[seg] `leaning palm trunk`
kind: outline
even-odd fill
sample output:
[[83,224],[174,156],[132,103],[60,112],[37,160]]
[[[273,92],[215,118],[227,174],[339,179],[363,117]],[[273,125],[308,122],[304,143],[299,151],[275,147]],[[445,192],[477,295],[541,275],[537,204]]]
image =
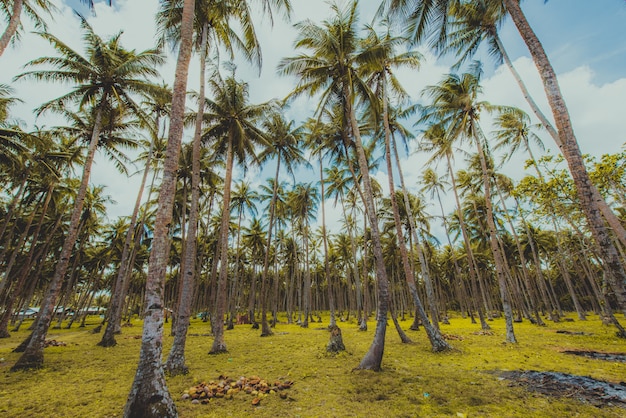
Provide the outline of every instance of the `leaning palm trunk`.
[[145,315],[139,364],[124,412],[125,418],[177,417],[177,412],[166,385],[162,363],[163,309],[164,284],[170,246],[168,231],[172,218],[172,212],[175,194],[177,168],[182,138],[188,70],[192,49],[193,27],[195,0],[184,0],[181,24],[181,40],[176,68],[171,109],[170,125],[161,186],[160,190],[147,278],[145,292]]
[[197,251],[197,241],[199,217],[200,179],[200,165],[202,122],[205,100],[205,80],[206,54],[208,39],[208,24],[205,23],[202,29],[200,64],[200,83],[198,105],[198,111],[196,115],[195,126],[192,148],[192,168],[190,212],[188,218],[188,227],[184,251],[184,267],[180,292],[178,311],[174,332],[174,341],[165,365],[166,370],[172,375],[185,374],[189,371],[185,363],[185,345],[191,312],[195,282]]
[[480,160],[483,179],[485,204],[487,212],[487,223],[489,231],[490,244],[495,264],[496,274],[500,290],[500,295],[506,323],[506,341],[510,343],[517,343],[513,327],[513,315],[511,307],[509,293],[507,290],[507,282],[504,264],[504,256],[498,241],[491,198],[491,184],[484,151],[482,144],[483,136],[478,126],[476,126],[477,130],[481,133],[480,137],[474,138]]
[[484,313],[479,300],[479,283],[478,274],[470,241],[469,236],[463,215],[456,185],[456,181],[452,167],[450,156],[446,154],[448,171],[450,176],[453,194],[455,198],[457,215],[466,250],[471,284],[472,301],[475,305],[479,318],[482,330],[490,330],[490,326],[486,322]]
[[[427,295],[431,309],[432,325],[425,312],[417,291],[414,275],[409,261],[407,248],[403,233],[393,181],[393,174],[391,156],[391,134],[388,117],[388,111],[385,81],[383,81],[383,121],[385,132],[384,136],[385,140],[385,152],[390,192],[390,198],[400,253],[406,279],[410,293],[427,334],[433,351],[438,352],[445,351],[451,349],[450,345],[443,339],[438,327],[438,319],[434,294],[426,261],[417,236],[413,220],[413,216],[402,176],[402,183],[404,200],[410,224],[410,228],[414,234],[415,244],[418,248],[424,281],[427,283]],[[400,165],[398,165],[398,172],[402,171]]]
[[20,22],[20,18],[23,6],[24,0],[14,0],[10,18],[6,30],[0,38],[0,56],[1,56],[9,44],[10,40],[12,39],[16,32]]
[[[10,244],[13,236],[13,227],[10,229],[5,238],[5,234],[10,223],[14,215],[18,202],[22,202],[28,181],[30,170],[28,167],[22,175],[23,177],[17,192],[11,199],[2,222],[2,227],[0,227],[0,239],[4,240],[3,248],[0,252],[0,263],[4,263],[5,258],[11,246]],[[6,269],[5,271],[4,278],[0,280],[0,292],[2,292],[8,281],[7,278]]]
[[38,257],[34,257],[35,253],[38,248],[37,243],[47,212],[49,204],[51,200],[53,188],[55,187],[53,183],[48,188],[43,206],[41,210],[41,215],[34,232],[33,232],[26,260],[22,261],[22,267],[19,271],[14,285],[7,287],[4,293],[0,288],[0,306],[4,306],[5,311],[3,315],[6,315],[6,323],[4,317],[0,322],[0,338],[5,338],[10,336],[8,329],[8,320],[11,314],[11,309],[15,299],[21,294],[28,275],[32,268],[34,259],[39,259],[43,253],[39,250]]
[[556,74],[539,40],[527,21],[518,1],[514,0],[504,0],[505,6],[523,39],[528,47],[542,79],[547,98],[553,113],[560,140],[559,146],[567,162],[574,181],[579,199],[590,229],[598,246],[606,279],[613,291],[618,305],[621,310],[626,312],[626,272],[602,218],[597,199],[599,194],[594,192],[594,188],[588,175],[573,129],[566,104],[561,93]]
[[136,230],[138,216],[150,166],[151,165],[154,146],[154,141],[152,141],[138,193],[126,236],[120,260],[120,264],[109,309],[110,313],[105,331],[101,340],[97,345],[105,347],[115,346],[117,344],[114,335],[121,332],[121,321],[123,302],[126,296],[130,278],[130,271],[132,267],[131,256],[131,246],[133,243],[133,237],[142,232]]
[[351,96],[348,92],[348,87],[344,83],[344,96],[346,100],[346,113],[349,119],[354,137],[358,160],[362,175],[364,191],[363,195],[366,214],[370,222],[374,259],[378,288],[378,306],[376,330],[373,341],[368,351],[359,364],[358,369],[381,370],[384,348],[389,300],[389,285],[385,269],[380,235],[373,197],[371,181],[366,157],[358,125],[352,104]]
[[66,238],[63,244],[59,260],[56,266],[54,275],[49,285],[42,303],[39,315],[34,327],[33,333],[29,337],[29,342],[22,355],[11,369],[11,371],[43,367],[43,350],[46,335],[52,320],[55,305],[66,273],[68,268],[71,255],[78,236],[82,213],[93,162],[99,138],[103,113],[103,105],[107,99],[105,95],[101,100],[97,111],[91,138],[86,157],[80,186],[75,201]]

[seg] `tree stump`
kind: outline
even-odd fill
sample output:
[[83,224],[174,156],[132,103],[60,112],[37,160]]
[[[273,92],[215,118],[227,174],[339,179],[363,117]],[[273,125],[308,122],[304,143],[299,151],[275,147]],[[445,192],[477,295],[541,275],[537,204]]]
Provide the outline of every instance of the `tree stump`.
[[345,346],[342,339],[341,329],[336,325],[330,328],[330,340],[327,346],[327,352],[337,353],[345,350]]

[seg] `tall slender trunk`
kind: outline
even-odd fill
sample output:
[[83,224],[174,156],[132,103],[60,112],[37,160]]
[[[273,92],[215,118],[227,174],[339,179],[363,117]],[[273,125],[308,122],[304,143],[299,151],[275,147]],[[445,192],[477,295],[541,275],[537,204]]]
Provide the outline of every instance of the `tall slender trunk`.
[[428,319],[421,301],[418,295],[413,270],[410,264],[398,208],[393,180],[393,173],[391,151],[391,131],[389,126],[387,98],[385,80],[383,80],[383,121],[385,132],[385,153],[390,192],[390,196],[399,249],[406,279],[410,292],[430,342],[433,351],[438,352],[450,350],[450,346],[443,338],[439,330],[437,309],[430,274],[425,257],[416,233],[413,216],[403,178],[401,167],[398,163],[398,170],[400,174],[403,191],[404,201],[411,230],[414,234],[415,244],[418,248],[423,278],[426,284],[427,294],[431,310],[432,324]]
[[267,299],[266,294],[267,278],[269,270],[269,261],[271,249],[271,243],[275,213],[275,208],[278,191],[278,180],[281,163],[280,153],[278,157],[272,192],[272,197],[270,203],[270,208],[268,228],[268,234],[266,242],[266,246],[264,256],[264,261],[261,282],[261,292],[260,296],[261,312],[261,336],[271,336],[273,333],[270,328],[267,319]]
[[469,236],[463,215],[457,189],[456,182],[451,162],[450,155],[446,153],[448,171],[450,176],[453,194],[455,198],[456,206],[456,210],[462,235],[466,250],[468,266],[469,270],[472,294],[473,296],[472,301],[474,302],[479,318],[482,330],[489,330],[490,326],[486,322],[484,313],[480,303],[479,286],[478,280],[479,282],[478,274]]
[[151,143],[144,171],[134,207],[129,224],[129,228],[126,235],[114,288],[109,307],[109,316],[106,328],[101,340],[97,345],[105,347],[115,346],[117,344],[114,335],[120,332],[121,328],[121,319],[124,299],[126,296],[132,268],[131,255],[133,240],[136,233],[141,234],[141,231],[136,231],[137,221],[141,204],[142,198],[151,164],[153,155],[155,138]]
[[40,312],[27,346],[22,355],[11,369],[11,371],[43,367],[43,351],[45,338],[53,317],[54,308],[66,273],[68,268],[71,255],[78,236],[79,228],[93,162],[99,138],[103,114],[103,105],[107,99],[106,94],[101,98],[96,115],[93,130],[86,157],[80,185],[76,197],[67,233],[54,274],[41,305]]
[[389,301],[389,284],[385,269],[380,235],[373,197],[373,193],[367,161],[358,124],[352,104],[352,98],[348,91],[348,86],[344,83],[343,92],[346,102],[346,113],[349,119],[355,141],[356,150],[363,181],[364,193],[364,203],[366,210],[366,215],[369,219],[371,231],[374,259],[378,288],[378,305],[376,329],[373,341],[368,351],[359,364],[358,369],[381,370],[385,339]]
[[[42,208],[40,217],[34,232],[33,232],[26,259],[22,263],[22,268],[20,269],[14,284],[6,288],[4,292],[0,289],[0,306],[4,306],[5,311],[5,315],[10,315],[11,307],[8,305],[14,303],[15,298],[22,294],[24,285],[28,277],[28,273],[31,271],[34,264],[33,259],[39,259],[44,254],[41,250],[47,246],[44,244],[41,249],[36,245],[44,222],[55,185],[51,184],[48,188],[45,200]],[[6,323],[0,326],[0,336],[10,337]],[[39,249],[37,253],[38,257],[35,258],[35,252]]]
[[305,262],[304,281],[302,296],[303,300],[302,307],[303,307],[304,319],[301,324],[302,328],[307,328],[309,325],[309,316],[311,312],[311,274],[310,269],[309,246],[309,242],[308,235],[309,231],[308,218],[308,213],[306,213],[303,218],[304,225],[303,226],[303,232],[302,237],[303,241]]
[[560,141],[559,145],[571,172],[582,208],[593,236],[599,247],[606,280],[612,288],[617,302],[620,309],[626,312],[626,272],[603,220],[598,202],[598,193],[594,189],[586,169],[573,129],[569,113],[561,92],[555,72],[542,45],[526,19],[518,0],[504,0],[505,6],[528,48],[541,76],[548,101],[552,110]]
[[187,80],[192,47],[195,0],[184,0],[181,24],[181,40],[177,62],[173,90],[169,134],[164,164],[163,177],[160,190],[145,291],[145,306],[147,310],[145,314],[139,363],[132,387],[124,411],[124,416],[128,418],[177,417],[177,411],[167,388],[162,363],[163,312],[164,308],[163,300],[165,276],[170,248],[169,227],[172,221],[172,212],[175,194],[177,168],[182,138]]
[[[516,69],[513,65],[495,29],[492,34],[496,42],[506,64],[523,93],[524,97],[534,113],[548,132],[558,146],[562,148],[562,143],[558,133],[533,99]],[[626,230],[619,219],[611,209],[599,192],[596,186],[591,183],[590,185],[593,196],[593,200],[597,203],[598,208],[620,242],[626,247]]]
[[[13,218],[17,207],[22,205],[27,183],[30,176],[30,170],[28,167],[22,175],[23,177],[17,192],[12,198],[6,211],[0,230],[0,238],[4,243],[0,252],[0,264],[5,264],[5,259],[8,252],[12,246],[11,244],[13,237],[16,222],[14,220],[7,234],[7,229]],[[5,268],[4,278],[0,280],[0,291],[1,293],[9,281]]]
[[504,209],[504,213],[511,230],[512,235],[520,258],[520,263],[522,272],[522,276],[529,295],[530,308],[534,314],[538,325],[545,325],[538,311],[537,305],[538,305],[535,291],[530,279],[530,275],[528,270],[525,256],[521,244],[520,240],[512,220],[506,206],[502,191],[498,187],[498,194],[501,205]]
[[188,369],[185,363],[185,345],[191,312],[195,282],[197,250],[197,243],[199,216],[201,139],[203,114],[205,103],[205,76],[208,35],[208,26],[206,22],[202,28],[200,52],[200,81],[198,105],[198,111],[196,115],[194,136],[192,146],[192,169],[190,210],[188,220],[188,227],[183,257],[184,263],[179,299],[179,303],[173,342],[165,367],[170,374],[174,375],[187,373]]
[[[513,317],[507,285],[506,276],[504,265],[504,256],[499,245],[494,218],[491,197],[491,182],[487,166],[485,153],[482,143],[484,137],[481,133],[480,137],[474,137],[475,144],[476,144],[482,170],[485,204],[487,212],[487,223],[489,230],[490,244],[494,259],[497,279],[499,284],[501,298],[506,324],[506,341],[512,343],[517,343],[513,327]],[[477,127],[479,132],[481,129]]]
[[[472,323],[476,323],[475,322],[467,296],[465,285],[463,281],[463,275],[455,254],[454,248],[451,240],[446,218],[445,212],[439,190],[436,190],[437,198],[441,212],[442,220],[446,237],[450,250],[454,266],[455,276],[458,281],[458,285],[454,285],[454,287],[457,291],[460,304],[462,317],[465,318],[464,304],[466,309],[470,314]],[[400,160],[397,153],[397,148],[394,149],[397,162]],[[394,143],[395,145],[395,138]]]
[[1,56],[9,44],[11,39],[15,34],[20,23],[20,18],[23,6],[23,0],[14,0],[11,15],[9,22],[5,31],[0,38],[0,56]]
[[[226,311],[227,284],[228,266],[228,241],[230,212],[231,190],[232,174],[234,161],[233,148],[233,140],[232,135],[229,135],[226,159],[226,167],[224,183],[224,192],[222,204],[223,210],[221,222],[219,240],[220,242],[219,255],[220,268],[217,286],[217,293],[215,314],[212,325],[214,340],[209,354],[215,354],[227,352],[227,347],[224,340],[224,315]],[[254,319],[252,312],[251,320]],[[252,280],[256,280],[255,276]]]
[[330,313],[329,326],[329,330],[336,326],[335,305],[332,287],[333,280],[332,282],[330,267],[328,257],[328,240],[326,228],[325,198],[325,187],[323,175],[323,160],[320,155],[319,161],[320,167],[321,203],[322,215],[322,235],[324,254],[324,269],[327,285],[328,301]]

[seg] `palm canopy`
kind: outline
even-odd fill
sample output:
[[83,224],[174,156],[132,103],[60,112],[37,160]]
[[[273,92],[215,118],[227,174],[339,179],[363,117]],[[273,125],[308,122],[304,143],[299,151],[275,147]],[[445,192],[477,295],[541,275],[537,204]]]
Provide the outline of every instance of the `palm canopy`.
[[0,37],[0,56],[11,41],[15,42],[19,40],[22,28],[21,17],[22,13],[25,13],[33,23],[36,29],[46,30],[47,26],[45,21],[42,16],[42,12],[49,15],[58,10],[49,0],[30,0],[14,1],[2,0],[0,3],[0,19],[7,21],[7,26]]
[[14,90],[11,86],[4,84],[0,84],[0,127],[6,124],[10,114],[9,110],[11,106],[21,101],[18,97],[13,96]]
[[303,144],[304,130],[302,126],[298,126],[294,127],[295,122],[291,121],[287,122],[284,117],[280,112],[273,112],[270,116],[263,121],[262,125],[267,137],[270,146],[264,149],[259,155],[259,160],[262,163],[270,159],[277,158],[280,162],[286,166],[288,173],[292,175],[295,184],[295,169],[299,164],[310,168],[310,163],[305,159],[303,151]]
[[[209,47],[214,47],[217,53],[217,46],[222,46],[232,58],[235,48],[243,53],[245,58],[260,68],[261,62],[261,53],[252,18],[252,14],[248,2],[231,0],[196,0],[194,25],[195,31],[194,46],[199,50],[202,46],[203,30],[207,31],[206,35],[208,39]],[[182,15],[184,0],[165,0],[161,2],[161,6],[156,18],[160,33],[159,34],[160,42],[169,42],[173,47],[180,44]],[[242,31],[241,38],[233,28],[240,27]]]
[[59,55],[50,57],[41,57],[26,63],[26,67],[50,66],[54,69],[33,70],[18,75],[16,79],[30,79],[72,84],[73,88],[67,93],[60,97],[44,103],[37,111],[40,113],[54,106],[64,106],[71,103],[77,103],[80,111],[89,105],[94,106],[113,100],[140,114],[140,109],[133,99],[132,94],[147,95],[157,91],[158,87],[148,81],[148,77],[157,77],[158,73],[155,67],[163,63],[165,59],[157,49],[150,49],[137,53],[133,50],[129,51],[123,48],[120,43],[121,31],[106,42],[101,39],[85,19],[79,15],[86,51],[86,55],[81,55],[55,36],[44,31],[38,34],[52,45]]
[[427,96],[432,100],[430,104],[423,107],[420,123],[428,123],[440,124],[446,128],[445,134],[450,140],[482,138],[478,131],[476,123],[482,110],[492,110],[496,108],[485,101],[479,101],[478,97],[482,90],[479,73],[469,72],[461,75],[447,74],[439,84],[428,86],[423,90],[423,94]]
[[[132,119],[130,114],[122,107],[107,108],[103,111],[102,122],[102,128],[99,135],[97,147],[116,167],[122,174],[129,174],[126,165],[131,161],[119,148],[131,149],[137,149],[140,143],[135,137],[139,131],[141,123],[138,119]],[[53,132],[62,135],[68,135],[76,138],[85,145],[90,142],[94,129],[97,110],[93,108],[83,111],[75,112],[63,107],[55,107],[51,110],[64,116],[69,122],[69,126],[54,128]]]
[[360,40],[356,26],[358,21],[357,5],[359,3],[355,1],[342,10],[338,4],[334,3],[330,6],[335,13],[333,19],[325,20],[321,26],[309,20],[299,22],[295,26],[299,33],[295,44],[295,48],[311,51],[292,57],[285,58],[278,64],[278,72],[283,75],[296,75],[299,79],[298,84],[289,97],[294,97],[304,94],[313,95],[322,94],[315,114],[321,115],[321,109],[330,108],[333,104],[342,102],[349,97],[353,100],[357,97],[366,98],[361,100],[375,102],[374,96],[363,79],[358,75],[355,61],[360,45]]
[[214,140],[217,154],[225,154],[229,143],[232,147],[234,155],[239,163],[244,163],[249,157],[256,163],[260,163],[257,155],[256,144],[265,147],[269,145],[267,137],[257,124],[261,118],[273,107],[273,103],[265,103],[257,105],[249,104],[249,87],[247,83],[237,81],[234,77],[222,79],[218,74],[209,81],[209,88],[214,96],[213,100],[207,98],[204,119],[208,126],[202,136],[204,141]]
[[361,42],[361,50],[355,58],[360,74],[366,79],[369,86],[375,93],[377,97],[381,97],[383,84],[388,91],[388,95],[394,96],[401,100],[408,100],[408,94],[395,75],[392,69],[403,67],[411,69],[418,69],[423,56],[417,51],[409,51],[402,53],[397,53],[397,48],[406,45],[407,38],[392,35],[389,29],[381,36],[372,25],[365,25],[366,35]]
[[497,115],[493,126],[497,129],[493,132],[496,143],[494,149],[504,148],[508,148],[509,152],[505,155],[505,159],[510,159],[515,152],[522,148],[530,153],[530,141],[534,142],[541,150],[545,149],[540,137],[532,131],[543,126],[540,124],[531,124],[529,116],[522,110],[515,108],[506,108]]
[[447,33],[447,26],[450,9],[462,0],[383,0],[378,11],[379,15],[388,15],[404,28],[405,36],[410,39],[413,43],[418,43],[428,39],[433,44],[442,43],[445,41]]
[[457,68],[465,61],[475,55],[483,41],[487,42],[489,54],[494,58],[497,64],[501,64],[503,59],[503,52],[500,48],[497,32],[507,15],[506,10],[501,0],[476,0],[469,2],[456,2],[450,6],[450,21],[447,28],[448,32],[444,42],[436,43],[435,48],[442,54],[452,52],[459,58],[452,68]]

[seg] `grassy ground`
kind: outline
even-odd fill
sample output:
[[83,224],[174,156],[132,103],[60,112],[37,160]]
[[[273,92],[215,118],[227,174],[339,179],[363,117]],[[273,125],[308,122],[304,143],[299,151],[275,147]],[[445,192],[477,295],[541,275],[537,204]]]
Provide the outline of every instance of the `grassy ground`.
[[[329,339],[326,323],[313,323],[308,330],[282,323],[275,329],[275,336],[263,338],[248,325],[239,325],[225,335],[229,354],[214,356],[207,355],[212,341],[208,324],[193,319],[187,344],[187,360],[191,374],[169,378],[167,382],[181,417],[470,417],[624,417],[626,410],[618,407],[597,408],[574,398],[553,398],[528,391],[500,378],[498,372],[505,370],[555,371],[588,376],[617,383],[626,381],[626,366],[622,363],[582,358],[560,353],[564,350],[590,350],[626,353],[626,341],[615,338],[615,329],[603,325],[595,315],[587,321],[550,323],[545,327],[537,327],[526,322],[515,325],[519,344],[504,344],[504,320],[492,321],[493,335],[475,335],[479,328],[467,319],[452,317],[450,325],[442,325],[442,332],[459,338],[450,341],[456,351],[444,354],[432,354],[424,331],[406,331],[415,344],[401,344],[391,322],[388,331],[382,372],[353,371],[369,347],[373,334],[373,321],[368,332],[359,332],[355,323],[340,323],[347,351],[334,357],[326,354],[325,347]],[[66,346],[45,348],[45,368],[36,371],[10,373],[9,369],[19,356],[11,351],[27,334],[26,328],[0,341],[0,417],[120,417],[133,379],[139,354],[141,322],[124,329],[115,348],[103,348],[96,346],[101,336],[90,333],[99,320],[94,317],[84,329],[51,330],[49,338],[64,342]],[[276,395],[269,395],[257,406],[252,405],[253,396],[243,393],[236,394],[233,399],[214,399],[207,405],[196,405],[182,398],[183,392],[201,381],[217,380],[221,374],[233,377],[257,375],[271,382],[282,378],[296,381],[285,400]],[[591,335],[559,334],[557,330],[580,332]],[[165,356],[172,340],[168,335],[165,339]],[[408,318],[400,324],[407,330],[412,321]]]

